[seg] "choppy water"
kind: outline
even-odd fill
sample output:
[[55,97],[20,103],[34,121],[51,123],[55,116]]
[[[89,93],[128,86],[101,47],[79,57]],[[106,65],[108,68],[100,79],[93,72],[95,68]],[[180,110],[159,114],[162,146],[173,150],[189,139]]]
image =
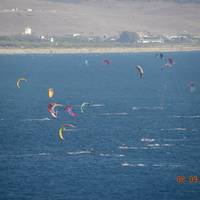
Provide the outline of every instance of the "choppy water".
[[[164,62],[155,58],[154,53],[122,54],[105,54],[99,55],[95,54],[77,55],[20,55],[0,56],[0,164],[0,199],[36,199],[41,200],[45,199],[94,200],[110,200],[157,199],[176,200],[199,199],[200,183],[189,183],[189,176],[200,176],[200,144],[200,55],[199,51],[190,53],[166,53],[166,55],[174,58],[176,64],[173,68],[161,70]],[[57,102],[65,105],[70,103],[78,115],[75,119],[70,116],[60,108],[58,112],[58,119],[52,119],[47,110],[48,102]],[[65,141],[59,139],[58,130],[63,123],[71,123],[77,127],[64,132]],[[145,71],[144,78],[140,79],[135,69],[135,65],[141,65]],[[21,83],[21,89],[16,88],[16,80],[20,77],[26,77],[28,82]],[[90,102],[91,104],[84,113],[79,112],[82,102]],[[56,91],[53,99],[48,99],[46,90],[51,87]],[[191,92],[188,86],[188,81],[193,81],[195,85],[195,91]],[[179,184],[176,180],[177,176],[185,176],[185,183]],[[104,65],[103,60],[108,58],[112,61],[110,65]]]

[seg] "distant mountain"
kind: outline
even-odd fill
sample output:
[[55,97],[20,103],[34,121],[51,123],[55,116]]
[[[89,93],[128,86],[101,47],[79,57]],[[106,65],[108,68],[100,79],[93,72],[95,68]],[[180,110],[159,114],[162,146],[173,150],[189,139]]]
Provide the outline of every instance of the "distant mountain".
[[0,36],[5,35],[11,35],[22,34],[26,27],[31,27],[33,35],[44,36],[62,36],[77,34],[89,37],[101,37],[105,38],[119,36],[123,31],[134,32],[149,32],[153,34],[172,35],[178,33],[186,32],[196,35],[200,35],[200,28],[199,24],[200,18],[200,0],[27,0],[0,0]]
[[44,1],[48,1],[57,3],[61,2],[59,3],[75,3],[73,4],[79,3],[82,1],[80,0],[42,0]]
[[175,0],[176,2],[181,3],[200,3],[200,0]]

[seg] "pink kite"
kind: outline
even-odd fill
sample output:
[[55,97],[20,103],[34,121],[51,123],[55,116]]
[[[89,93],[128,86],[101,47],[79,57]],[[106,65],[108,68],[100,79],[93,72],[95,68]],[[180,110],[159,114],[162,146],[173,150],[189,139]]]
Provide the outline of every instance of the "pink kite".
[[72,106],[66,106],[65,109],[65,111],[69,113],[70,116],[75,117],[78,115],[76,113],[72,111]]

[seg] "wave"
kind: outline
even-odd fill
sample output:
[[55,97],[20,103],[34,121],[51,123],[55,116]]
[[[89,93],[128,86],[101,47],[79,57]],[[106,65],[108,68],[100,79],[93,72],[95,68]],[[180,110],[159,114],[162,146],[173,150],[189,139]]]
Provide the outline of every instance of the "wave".
[[157,144],[149,144],[146,146],[151,147],[164,147],[175,146],[172,144],[161,144],[155,143]]
[[138,163],[134,164],[126,162],[122,163],[121,162],[121,166],[130,167],[145,167],[146,165],[142,163]]
[[178,163],[172,164],[174,163],[159,163],[151,164],[147,165],[143,163],[129,163],[126,161],[123,163],[121,163],[121,166],[126,167],[148,167],[146,166],[151,167],[164,167],[171,168],[184,167],[184,165]]
[[79,129],[64,129],[65,132],[75,132],[81,130]]
[[144,149],[148,149],[148,147],[137,147],[133,146],[135,147],[131,146],[120,146],[117,148],[124,150],[133,150]]
[[105,153],[101,153],[98,155],[105,157],[110,157],[112,155]]
[[165,146],[163,147],[167,146],[165,147],[174,146],[173,144],[172,144],[163,144],[160,146]]
[[50,153],[40,153],[37,155],[42,156],[50,155]]
[[84,150],[82,151],[68,152],[66,153],[70,155],[75,155],[86,154],[90,154],[92,152],[88,150]]
[[[88,106],[93,107],[104,107],[106,105],[104,104],[91,104]],[[73,107],[81,107],[82,104],[76,104],[78,105],[73,105]]]
[[163,128],[159,130],[164,131],[187,131],[187,129],[186,128],[178,127],[179,128],[175,128],[163,129]]
[[163,141],[170,142],[183,141],[187,140],[187,138],[185,137],[181,139],[168,139],[167,138],[165,139],[164,137]]
[[138,107],[134,106],[133,105],[132,110],[136,111],[137,110],[162,110],[165,108],[162,106],[155,106],[151,107],[147,106]]
[[191,129],[192,132],[199,132],[199,130],[195,128]]
[[0,119],[0,121],[1,121],[5,120],[3,119],[4,118]]
[[134,147],[122,146],[117,147],[120,149],[138,149],[138,147]]
[[103,113],[99,115],[108,116],[113,115],[117,116],[118,115],[128,115],[128,113],[124,112],[120,112],[122,113]]
[[178,167],[182,167],[185,166],[181,164],[177,164],[163,163],[155,163],[157,164],[152,164],[152,167],[165,167],[174,168]]
[[14,154],[4,155],[0,155],[0,157],[17,157],[15,158],[22,157],[28,157],[43,156],[49,156],[50,154],[51,153],[47,153],[41,152],[43,153],[29,154]]
[[126,155],[120,154],[116,154],[113,156],[118,157],[124,157]]
[[174,115],[171,117],[176,118],[189,118],[193,119],[196,118],[200,118],[200,115],[192,115],[188,116],[184,115]]
[[103,157],[112,157],[110,156],[119,157],[124,157],[126,155],[120,154],[113,154],[103,153],[98,154]]
[[164,144],[154,143],[156,144],[148,144],[144,146],[140,147],[132,146],[119,146],[118,149],[125,150],[145,150],[153,148],[168,147],[175,146],[172,144],[166,144],[168,143]]
[[102,107],[106,105],[104,104],[92,104],[89,106],[94,107]]
[[156,139],[146,138],[142,138],[141,141],[144,142],[154,142],[155,140]]
[[161,145],[157,143],[155,144],[149,144],[146,146],[153,147],[160,147]]
[[25,119],[20,121],[48,121],[52,119],[48,118],[36,118],[34,119]]

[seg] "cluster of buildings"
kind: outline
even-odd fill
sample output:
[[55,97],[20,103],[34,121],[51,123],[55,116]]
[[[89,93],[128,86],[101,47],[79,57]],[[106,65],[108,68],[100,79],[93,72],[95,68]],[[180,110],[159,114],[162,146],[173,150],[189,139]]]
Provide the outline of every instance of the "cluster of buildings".
[[[138,32],[135,34],[137,34],[139,39],[136,40],[136,43],[141,44],[158,44],[171,43],[186,42],[190,42],[194,40],[195,38],[192,36],[188,34],[184,34],[170,35],[164,35],[166,36],[160,35],[154,35],[148,32]],[[95,41],[97,37],[86,37],[82,35],[80,34],[82,33],[74,33],[70,35],[68,35],[68,37],[66,39],[72,38],[77,39],[83,38],[89,42]],[[98,41],[103,41],[114,42],[118,41],[119,36],[115,36],[111,37],[101,36],[103,37],[98,37],[101,39]],[[52,43],[54,43],[56,38],[42,35],[41,34],[40,38],[43,41],[49,41]],[[21,34],[24,35],[29,35],[29,36],[33,34],[32,32],[32,28],[29,26],[27,27],[25,27],[24,32]],[[195,40],[200,42],[200,37],[198,38]]]
[[140,38],[140,40],[138,40],[138,43],[145,44],[151,44],[155,43],[159,44],[170,43],[190,43],[196,41],[196,42],[200,42],[200,37],[196,37],[189,34],[185,32],[181,33],[179,33],[172,35],[159,35],[157,36],[150,33],[139,32],[138,34]]
[[12,8],[10,9],[5,9],[0,12],[2,12],[6,13],[15,12],[21,12],[19,11],[26,12],[30,12],[34,11],[30,8],[24,9]]
[[[28,27],[27,26],[22,34],[23,35],[30,35],[28,36],[32,35],[32,28]],[[44,36],[40,36],[40,39],[43,40],[49,40],[52,44],[54,42],[54,38],[52,37],[48,38]]]

